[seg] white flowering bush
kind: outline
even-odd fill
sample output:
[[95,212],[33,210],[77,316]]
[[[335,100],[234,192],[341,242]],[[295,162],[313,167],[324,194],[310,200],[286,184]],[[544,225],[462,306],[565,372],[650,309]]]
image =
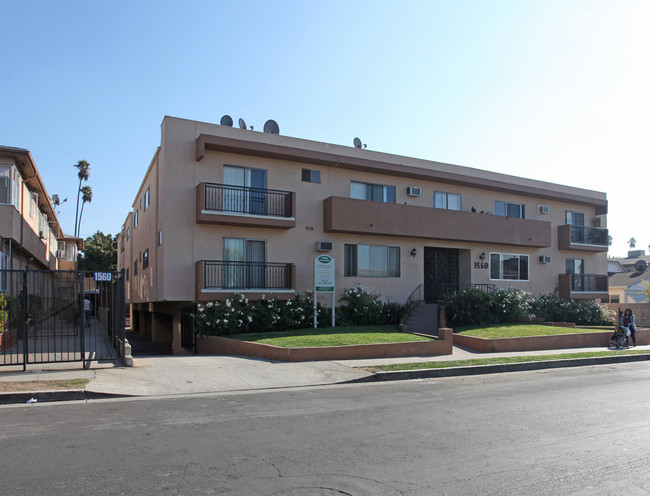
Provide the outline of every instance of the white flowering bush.
[[500,288],[490,292],[474,288],[467,288],[455,293],[446,295],[443,300],[448,324],[453,326],[468,325],[487,325],[503,323],[516,323],[527,322],[537,317],[541,318],[545,321],[553,321],[570,322],[580,325],[606,325],[613,319],[608,310],[597,303],[589,301],[567,300],[560,299],[557,293],[553,293],[534,297],[529,293],[513,288]]
[[[301,328],[312,328],[314,312],[312,295],[309,291],[305,296],[297,295],[294,300],[282,300],[276,298],[256,300],[249,300],[244,294],[238,293],[232,298],[197,305],[195,315],[195,324],[198,334],[202,336],[215,335],[224,335],[254,332],[263,332]],[[317,309],[319,326],[329,325],[332,312],[318,304]]]
[[340,300],[342,304],[337,310],[337,323],[340,325],[370,325],[380,323],[382,315],[383,304],[378,293],[373,292],[361,286],[345,290]]

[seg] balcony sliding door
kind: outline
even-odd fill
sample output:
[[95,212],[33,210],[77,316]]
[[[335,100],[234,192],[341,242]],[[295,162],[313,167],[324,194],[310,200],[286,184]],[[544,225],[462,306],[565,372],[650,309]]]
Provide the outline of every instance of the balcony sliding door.
[[230,186],[224,190],[223,197],[223,210],[247,214],[266,215],[267,210],[266,199],[266,170],[231,166],[223,166],[223,185]]
[[230,238],[223,238],[223,255],[224,265],[222,275],[222,287],[227,288],[240,288],[244,289],[257,288],[265,288],[266,284],[265,270],[266,254],[266,245],[265,241]]

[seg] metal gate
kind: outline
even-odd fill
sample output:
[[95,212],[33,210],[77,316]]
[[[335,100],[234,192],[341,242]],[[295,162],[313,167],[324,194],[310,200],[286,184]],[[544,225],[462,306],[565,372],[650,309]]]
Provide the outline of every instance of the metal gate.
[[22,365],[24,371],[28,364],[80,361],[86,369],[91,361],[114,360],[124,356],[125,300],[123,273],[97,273],[89,271],[66,271],[0,270],[0,365]]

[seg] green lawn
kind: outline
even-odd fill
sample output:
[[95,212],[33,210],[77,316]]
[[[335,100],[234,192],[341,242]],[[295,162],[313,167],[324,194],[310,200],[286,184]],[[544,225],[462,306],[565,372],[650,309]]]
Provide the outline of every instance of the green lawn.
[[518,363],[538,361],[547,361],[580,358],[586,358],[621,355],[648,354],[648,350],[608,350],[610,351],[588,352],[570,353],[547,355],[500,357],[446,361],[426,362],[419,362],[361,367],[361,369],[373,372],[390,371],[403,371],[425,369],[434,369],[484,365],[497,364]]
[[349,345],[374,344],[421,341],[429,341],[426,337],[400,332],[396,326],[388,325],[384,326],[366,326],[332,327],[313,329],[301,329],[286,331],[229,335],[228,338],[290,348],[319,347],[327,347]]
[[602,332],[613,330],[613,326],[597,328],[577,327],[562,327],[528,324],[501,324],[503,325],[485,326],[478,327],[474,326],[458,327],[453,329],[455,333],[464,335],[491,339],[498,338],[525,337],[551,335]]

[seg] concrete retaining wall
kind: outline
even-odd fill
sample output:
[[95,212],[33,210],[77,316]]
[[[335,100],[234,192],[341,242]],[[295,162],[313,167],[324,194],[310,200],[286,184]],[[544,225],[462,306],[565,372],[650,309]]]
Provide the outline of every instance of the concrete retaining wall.
[[343,346],[312,348],[286,348],[214,336],[198,338],[197,343],[198,354],[225,355],[246,356],[278,361],[285,361],[289,362],[350,359],[380,358],[395,357],[451,355],[453,346],[453,330],[448,328],[440,328],[437,339],[427,341]]
[[[454,334],[454,344],[470,348],[482,352],[491,352],[530,351],[552,349],[586,348],[591,347],[607,347],[613,332],[613,331],[589,333],[509,338],[490,339]],[[650,329],[637,329],[637,345],[645,345],[650,344]]]

